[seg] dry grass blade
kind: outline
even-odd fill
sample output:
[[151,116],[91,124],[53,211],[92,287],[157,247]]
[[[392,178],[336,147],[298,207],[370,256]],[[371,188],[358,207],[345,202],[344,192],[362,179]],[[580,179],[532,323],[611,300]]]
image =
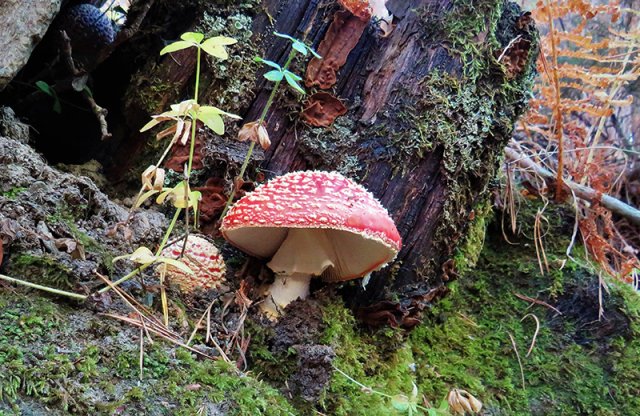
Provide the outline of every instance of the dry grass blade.
[[209,305],[198,321],[195,325],[193,330],[189,338],[185,344],[190,345],[197,332],[205,318],[207,316],[210,314],[211,309],[217,300],[218,299],[214,299]]
[[104,276],[96,272],[97,275],[119,295],[127,305],[135,311],[140,319],[135,319],[125,316],[107,313],[103,313],[102,315],[123,321],[156,335],[170,342],[206,358],[215,360],[216,358],[208,355],[186,344],[178,334],[172,331],[164,325],[145,308],[137,308],[134,304],[141,305],[118,287],[114,286],[110,280]]
[[517,347],[515,340],[511,334],[511,333],[507,332],[508,335],[511,341],[513,349],[516,355],[518,362],[521,375],[522,389],[526,390],[525,380],[523,368],[522,363]]
[[[208,359],[217,360],[219,357],[214,357],[207,354],[199,350],[194,348],[187,345],[179,338],[175,338],[169,335],[164,332],[153,326],[148,326],[148,331],[174,344],[182,347],[196,354]],[[142,329],[143,325],[140,320],[130,318],[125,316],[114,314],[106,313],[102,313],[101,315],[109,317],[123,321]]]
[[541,209],[538,209],[535,217],[533,231],[534,229],[534,242],[536,253],[537,258],[540,269],[541,274],[544,275],[546,270],[547,274],[549,271],[549,267],[547,258],[546,253],[544,247],[543,237],[541,227],[541,223],[544,218],[543,213],[547,205],[545,202],[545,206]]
[[536,324],[536,328],[533,336],[531,344],[527,352],[526,357],[529,357],[535,345],[536,341],[540,328],[540,324],[539,320],[536,315],[532,314],[526,314],[521,320],[521,322],[528,317],[532,317],[534,320]]

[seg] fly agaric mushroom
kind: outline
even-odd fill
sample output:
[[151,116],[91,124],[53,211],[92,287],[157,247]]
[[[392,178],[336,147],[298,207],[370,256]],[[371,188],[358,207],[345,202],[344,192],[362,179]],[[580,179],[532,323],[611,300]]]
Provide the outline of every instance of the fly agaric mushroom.
[[269,287],[267,300],[262,304],[263,311],[272,317],[277,317],[288,304],[298,298],[304,299],[308,296],[310,279],[315,276],[330,282],[344,281],[361,277],[381,268],[394,259],[401,247],[401,238],[386,209],[363,187],[335,172],[307,171],[289,173],[274,179],[239,200],[230,210],[223,220],[221,228],[222,234],[231,244],[252,255],[261,258],[272,258],[267,264],[276,275],[274,283]]
[[170,264],[162,264],[161,267],[166,267],[166,275],[170,282],[177,284],[183,292],[192,293],[198,288],[207,289],[219,287],[225,279],[226,267],[223,259],[216,246],[207,240],[199,236],[190,234],[187,239],[183,257],[180,257],[183,251],[184,239],[181,239],[163,249],[161,256],[173,259],[179,259],[190,268],[193,274],[187,274],[182,270]]

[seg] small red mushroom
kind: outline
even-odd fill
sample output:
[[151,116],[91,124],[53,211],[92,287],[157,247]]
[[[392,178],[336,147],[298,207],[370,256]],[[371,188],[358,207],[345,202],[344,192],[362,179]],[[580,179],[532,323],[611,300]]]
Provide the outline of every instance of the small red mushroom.
[[394,259],[401,247],[401,238],[393,221],[386,210],[374,196],[363,187],[335,172],[306,171],[290,173],[276,178],[242,198],[232,207],[223,220],[221,228],[222,233],[229,242],[245,252],[260,258],[272,258],[267,265],[276,273],[276,280],[268,289],[269,296],[263,304],[263,311],[273,317],[277,317],[292,300],[308,297],[310,279],[315,276],[333,282],[359,278],[381,268]]
[[225,281],[226,267],[223,259],[216,246],[204,238],[196,235],[190,234],[187,239],[183,257],[180,257],[183,251],[184,239],[181,239],[163,249],[161,256],[173,259],[179,259],[191,269],[194,274],[190,275],[170,264],[164,264],[160,267],[166,267],[166,275],[171,283],[178,285],[183,292],[191,293],[199,288],[204,289],[217,288]]

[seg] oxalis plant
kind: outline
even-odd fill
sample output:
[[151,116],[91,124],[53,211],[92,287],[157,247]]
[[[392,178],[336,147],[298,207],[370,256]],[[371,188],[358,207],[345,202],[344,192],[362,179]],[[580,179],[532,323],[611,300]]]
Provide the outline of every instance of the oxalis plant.
[[[145,246],[139,247],[132,253],[116,257],[112,261],[127,259],[138,265],[134,270],[96,292],[102,294],[126,281],[154,264],[171,265],[189,274],[194,274],[182,261],[160,256],[175,228],[179,218],[184,213],[186,230],[184,241],[188,238],[190,221],[189,212],[193,211],[193,225],[197,224],[198,205],[201,198],[200,192],[191,190],[189,181],[192,169],[195,147],[196,124],[198,120],[219,135],[224,134],[223,116],[237,119],[241,118],[212,106],[200,105],[198,101],[202,52],[221,60],[228,59],[228,54],[225,47],[236,43],[236,39],[220,36],[205,39],[202,33],[188,32],[182,35],[179,40],[168,45],[161,50],[161,55],[189,48],[195,48],[197,57],[194,98],[170,106],[170,110],[161,114],[152,116],[152,120],[140,130],[144,132],[164,122],[173,122],[170,126],[159,132],[156,136],[159,140],[170,137],[165,149],[156,164],[149,166],[142,174],[142,186],[132,210],[138,207],[153,196],[157,195],[155,200],[158,205],[168,202],[175,208],[171,221],[155,253]],[[183,179],[172,187],[164,187],[165,171],[161,167],[171,148],[178,142],[184,145],[190,143],[189,159],[185,167]],[[2,275],[1,279],[56,294],[84,301],[89,296],[61,290]],[[168,325],[168,304],[164,287],[164,267],[160,267],[160,283],[164,322]]]
[[[275,62],[259,57],[255,57],[254,60],[267,66],[273,68],[263,75],[266,79],[274,83],[272,90],[258,120],[247,123],[242,127],[238,135],[238,140],[243,141],[251,141],[244,160],[237,177],[240,180],[235,183],[242,183],[244,176],[255,147],[256,143],[260,144],[262,148],[266,150],[270,146],[270,142],[265,120],[270,108],[273,105],[275,97],[283,81],[296,91],[303,95],[307,92],[298,83],[303,79],[288,69],[297,54],[307,57],[312,55],[321,60],[320,55],[310,47],[303,42],[288,35],[274,32],[275,36],[289,40],[291,43],[291,49],[285,62],[282,66]],[[233,202],[236,192],[236,186],[234,185],[220,217],[223,218]]]
[[[419,394],[417,385],[412,382],[412,391],[410,395],[401,394],[391,395],[374,389],[359,382],[338,368],[333,366],[334,370],[343,376],[352,383],[358,386],[364,392],[368,394],[374,394],[388,399],[391,407],[398,412],[402,414],[406,414],[410,416],[424,415],[433,416],[451,416],[450,403],[446,400],[442,400],[438,407],[426,407],[419,404]],[[470,408],[470,413],[473,413]]]
[[[197,122],[200,121],[218,135],[224,134],[224,125],[223,116],[239,119],[237,115],[226,112],[214,106],[200,105],[198,101],[202,52],[224,61],[229,57],[225,47],[237,43],[235,39],[223,36],[212,37],[205,40],[203,33],[187,32],[182,35],[179,40],[168,45],[160,51],[160,55],[190,48],[196,48],[196,72],[194,90],[194,98],[171,105],[169,111],[152,116],[152,120],[142,127],[141,132],[147,131],[164,122],[171,122],[170,126],[159,132],[156,136],[158,140],[171,137],[157,163],[148,167],[142,174],[142,185],[133,209],[137,208],[155,194],[157,204],[168,202],[175,208],[174,214],[161,242],[155,253],[143,245],[128,255],[118,257],[113,261],[127,258],[140,266],[137,269],[112,284],[117,285],[155,263],[164,263],[160,270],[160,278],[161,298],[165,325],[168,325],[168,305],[164,285],[165,265],[170,264],[189,274],[194,274],[184,263],[160,255],[168,241],[182,213],[185,217],[185,245],[189,234],[189,212],[193,211],[193,226],[197,227],[198,204],[201,198],[201,193],[190,189],[190,180],[193,164]],[[189,142],[189,157],[184,169],[184,178],[173,187],[164,187],[165,171],[161,166],[172,147],[179,142],[184,146]]]

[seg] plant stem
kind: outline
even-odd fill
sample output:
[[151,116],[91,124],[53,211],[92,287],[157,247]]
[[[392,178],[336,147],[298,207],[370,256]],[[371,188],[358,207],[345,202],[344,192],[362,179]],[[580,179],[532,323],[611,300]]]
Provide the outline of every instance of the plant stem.
[[182,210],[182,208],[177,208],[175,213],[169,226],[163,238],[155,255],[159,256],[164,248],[171,234],[179,216]]
[[[350,381],[355,384],[359,387],[364,391],[373,393],[389,399],[394,399],[394,396],[389,395],[385,393],[375,390],[372,388],[361,383],[350,376],[335,366],[332,365],[333,369],[342,375]],[[430,409],[415,403],[416,407],[422,410],[428,411]]]
[[117,286],[133,277],[140,272],[144,271],[147,268],[152,264],[145,264],[135,269],[126,275],[112,283],[112,286],[107,286],[97,291],[98,294],[102,294],[108,291],[114,287]]
[[87,299],[86,295],[70,292],[65,291],[41,285],[33,283],[19,279],[14,278],[0,274],[0,279],[10,282],[37,289],[51,293],[68,297],[76,299],[83,300]]
[[[154,263],[150,263],[148,264],[144,264],[121,278],[115,281],[109,286],[107,286],[97,291],[97,293],[102,294],[117,286],[133,277],[140,272],[143,271]],[[159,256],[164,248],[174,228],[182,208],[177,208],[173,218],[171,222],[155,255]]]
[[[195,148],[195,140],[197,119],[192,119],[191,131],[190,150],[187,171],[187,176],[190,177],[191,172],[193,163]],[[197,55],[196,74],[195,87],[194,100],[197,105],[198,103],[200,71],[201,53],[201,49],[197,47]]]
[[[282,81],[276,81],[276,82],[258,121],[258,125],[263,123],[274,100],[279,87]],[[255,146],[255,142],[252,141],[249,146],[248,150],[238,176],[239,178],[243,179]],[[236,191],[234,182],[231,192],[220,218],[222,219],[232,204]],[[295,54],[295,50],[293,48],[290,52],[286,61],[282,68],[282,71],[287,70]]]

